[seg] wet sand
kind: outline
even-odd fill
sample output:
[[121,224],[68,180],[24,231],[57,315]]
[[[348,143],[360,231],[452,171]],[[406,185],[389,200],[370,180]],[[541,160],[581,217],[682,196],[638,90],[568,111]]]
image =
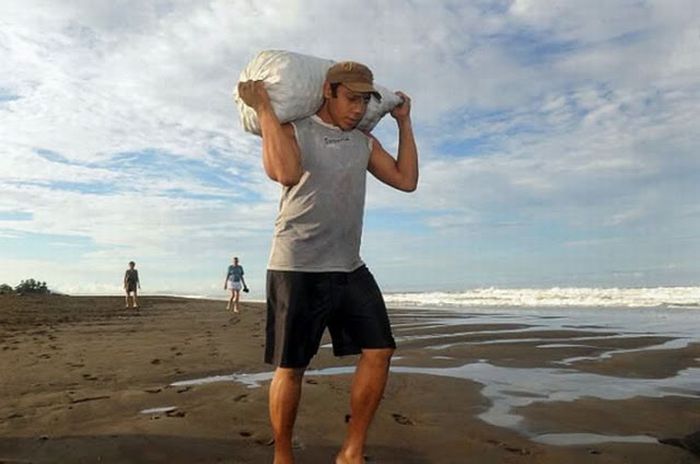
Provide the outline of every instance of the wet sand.
[[[700,341],[686,341],[675,347],[676,337],[640,328],[636,333],[622,333],[602,325],[558,326],[510,317],[456,315],[448,311],[390,310],[399,346],[384,400],[373,424],[367,452],[370,463],[571,463],[692,463],[699,459],[686,450],[657,443],[658,438],[681,437],[700,429]],[[268,367],[261,362],[264,339],[264,309],[261,304],[243,303],[241,315],[225,311],[225,302],[157,297],[142,298],[140,312],[123,310],[123,298],[113,297],[0,297],[0,462],[71,463],[269,463],[272,455],[267,410]],[[330,463],[343,436],[353,358],[337,360],[323,347],[306,377],[296,433],[298,463]],[[601,436],[615,436],[632,443],[601,440]],[[219,375],[222,381],[196,382]]]

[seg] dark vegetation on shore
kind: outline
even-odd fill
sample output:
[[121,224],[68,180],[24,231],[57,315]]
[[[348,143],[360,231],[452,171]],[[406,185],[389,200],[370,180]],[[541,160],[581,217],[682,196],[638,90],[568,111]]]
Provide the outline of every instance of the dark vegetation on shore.
[[7,284],[0,284],[0,295],[6,294],[27,295],[45,295],[53,293],[47,286],[46,282],[43,282],[30,278],[31,279],[23,280],[14,288]]

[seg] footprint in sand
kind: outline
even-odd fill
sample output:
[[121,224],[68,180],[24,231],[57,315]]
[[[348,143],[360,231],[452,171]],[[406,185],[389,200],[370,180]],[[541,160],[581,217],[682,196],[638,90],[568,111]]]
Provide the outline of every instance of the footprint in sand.
[[241,394],[234,398],[235,403],[236,402],[239,402],[248,397],[248,394]]
[[153,394],[158,393],[159,393],[163,390],[160,388],[154,387],[156,388],[148,388],[144,390],[145,392]]
[[[260,438],[255,440],[256,443],[260,445],[267,446],[273,446],[275,442],[274,438],[271,438],[267,440]],[[295,449],[304,449],[304,445],[301,441],[296,438],[295,437],[292,441],[292,448]]]
[[260,438],[259,438],[255,440],[256,443],[263,446],[270,446],[274,445],[274,438],[271,438],[267,440]]
[[52,357],[48,354],[45,353],[40,355],[39,354],[38,358],[45,359],[49,359]]
[[156,358],[151,361],[152,366],[153,365],[157,365],[161,363],[161,360],[157,358]]
[[239,435],[243,437],[248,438],[252,436],[253,434],[251,432],[247,431],[242,431],[238,433],[240,434]]
[[395,421],[396,422],[401,425],[411,425],[409,426],[415,425],[415,422],[411,419],[401,414],[397,413],[393,413],[392,416]]
[[489,439],[491,440],[487,440],[487,443],[497,446],[511,453],[522,455],[530,455],[531,451],[525,448],[520,448],[508,445],[509,444],[496,440]]
[[73,404],[81,403],[99,400],[105,399],[109,399],[111,397],[108,395],[103,395],[99,396],[88,397],[78,398],[71,398],[70,401]]

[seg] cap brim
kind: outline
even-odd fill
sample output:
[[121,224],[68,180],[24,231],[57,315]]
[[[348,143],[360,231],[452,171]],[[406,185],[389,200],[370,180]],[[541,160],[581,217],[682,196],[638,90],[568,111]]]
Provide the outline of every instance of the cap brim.
[[342,84],[349,89],[355,92],[364,93],[370,93],[374,95],[378,100],[381,100],[381,94],[374,88],[372,84],[360,82],[343,82]]

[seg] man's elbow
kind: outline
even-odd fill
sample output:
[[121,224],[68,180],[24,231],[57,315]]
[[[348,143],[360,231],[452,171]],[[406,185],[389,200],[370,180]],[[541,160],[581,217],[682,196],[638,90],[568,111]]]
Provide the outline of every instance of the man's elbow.
[[417,184],[413,184],[411,185],[400,186],[399,188],[400,190],[407,193],[410,193],[415,191],[417,187]]
[[283,186],[286,187],[293,187],[298,184],[299,180],[298,179],[288,178],[284,178],[277,181]]
[[277,176],[276,181],[285,187],[292,187],[296,185],[300,182],[301,178],[301,173],[296,174],[286,174]]
[[292,187],[297,184],[298,184],[301,178],[301,172],[295,173],[273,172],[275,171],[266,170],[268,177],[272,180],[286,187]]
[[401,191],[409,193],[414,192],[417,188],[418,180],[419,179],[415,178],[414,179],[410,179],[403,181],[399,187]]

